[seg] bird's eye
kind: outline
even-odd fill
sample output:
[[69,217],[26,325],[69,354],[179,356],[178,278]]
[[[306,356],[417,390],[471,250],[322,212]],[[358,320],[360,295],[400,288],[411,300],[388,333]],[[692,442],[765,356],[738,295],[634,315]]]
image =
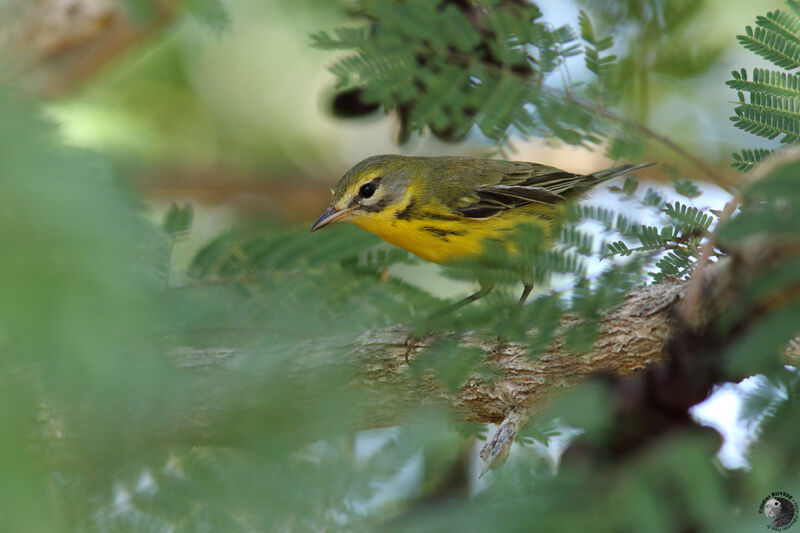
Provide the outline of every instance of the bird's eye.
[[375,192],[376,188],[374,184],[372,182],[364,184],[360,187],[359,191],[359,195],[364,198],[369,198],[373,196]]

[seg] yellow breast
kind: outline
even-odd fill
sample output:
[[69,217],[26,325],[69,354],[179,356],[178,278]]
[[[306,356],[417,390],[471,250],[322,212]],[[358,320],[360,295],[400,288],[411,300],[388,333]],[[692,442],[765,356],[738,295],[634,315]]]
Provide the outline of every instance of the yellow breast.
[[531,210],[510,210],[507,214],[484,219],[455,218],[445,219],[427,217],[421,218],[400,218],[396,216],[397,210],[389,209],[366,216],[353,217],[351,221],[363,229],[377,235],[386,241],[402,248],[428,261],[439,263],[445,263],[451,260],[480,254],[487,239],[504,241],[512,230],[521,222],[547,224],[544,219]]

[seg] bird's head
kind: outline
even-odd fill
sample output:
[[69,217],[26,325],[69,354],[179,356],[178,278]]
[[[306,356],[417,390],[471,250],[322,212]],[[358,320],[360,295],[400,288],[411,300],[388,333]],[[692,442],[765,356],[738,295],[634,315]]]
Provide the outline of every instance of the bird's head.
[[766,516],[772,518],[778,516],[781,512],[781,503],[777,498],[772,498],[766,502],[764,510]]
[[311,228],[312,232],[334,222],[345,220],[355,221],[359,218],[372,216],[377,213],[390,209],[394,210],[402,207],[406,199],[408,188],[413,179],[414,168],[420,164],[415,158],[395,155],[376,155],[363,160],[348,171],[340,180],[332,192],[332,198],[329,206]]

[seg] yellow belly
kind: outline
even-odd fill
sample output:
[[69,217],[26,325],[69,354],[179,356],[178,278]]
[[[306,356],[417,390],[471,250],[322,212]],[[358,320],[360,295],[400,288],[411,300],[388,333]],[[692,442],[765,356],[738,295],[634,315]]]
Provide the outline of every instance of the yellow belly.
[[498,216],[485,219],[473,219],[463,218],[458,220],[418,219],[398,219],[391,210],[385,213],[376,213],[369,216],[355,217],[350,220],[363,229],[377,235],[386,241],[402,248],[428,261],[439,263],[445,263],[454,259],[479,255],[482,251],[486,239],[505,241],[511,231],[521,223],[536,223],[548,226],[545,220],[532,211],[511,211],[505,216]]

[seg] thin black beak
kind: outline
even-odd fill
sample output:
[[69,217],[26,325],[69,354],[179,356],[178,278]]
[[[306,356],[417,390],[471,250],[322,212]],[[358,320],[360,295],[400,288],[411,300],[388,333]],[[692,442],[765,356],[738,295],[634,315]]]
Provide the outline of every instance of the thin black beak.
[[313,232],[334,222],[346,216],[350,212],[345,209],[341,210],[337,210],[332,207],[328,207],[313,225],[310,231]]

